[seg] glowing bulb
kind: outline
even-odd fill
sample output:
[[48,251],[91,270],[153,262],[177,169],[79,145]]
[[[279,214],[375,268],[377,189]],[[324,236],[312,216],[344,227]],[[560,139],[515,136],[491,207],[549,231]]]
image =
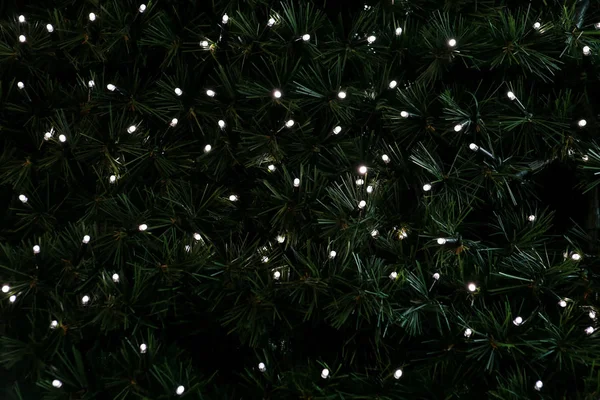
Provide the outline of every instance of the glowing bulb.
[[17,84],[17,87],[20,89],[24,89],[25,86],[23,82],[19,81]]
[[376,37],[373,35],[372,35],[368,37],[367,40],[369,44],[372,44],[375,40],[376,42]]
[[369,185],[366,190],[369,194],[373,192],[374,189],[373,186]]
[[507,96],[510,100],[514,100],[516,99],[516,95],[511,91],[509,91],[508,93],[507,91]]
[[89,302],[90,298],[88,297],[90,296],[84,295],[81,300],[82,304],[85,305]]
[[585,332],[589,335],[590,335],[595,331],[594,327],[591,326],[587,328],[586,327]]
[[200,241],[201,239],[201,235],[199,233],[195,233],[194,232],[193,237],[196,241]]
[[577,253],[573,253],[571,256],[572,260],[577,261],[581,260],[581,255]]
[[183,91],[179,88],[175,88],[174,91],[177,96],[181,96],[183,93]]
[[89,235],[85,235],[82,240],[82,243],[86,244],[90,242],[91,238]]
[[7,285],[3,285],[1,289],[3,293],[8,293],[10,289],[11,288]]
[[46,28],[49,33],[52,33],[54,31],[54,27],[50,24],[48,24],[47,23]]
[[589,156],[587,155],[583,155],[582,158],[583,161],[586,162],[589,160]]
[[333,129],[333,133],[337,135],[338,134],[341,132],[342,128],[341,126],[337,126]]
[[9,302],[14,303],[16,301],[16,297],[17,296],[13,295],[9,297]]
[[189,245],[185,245],[185,250],[186,252],[190,252],[191,250],[191,246]]
[[90,13],[88,16],[89,20],[91,21],[95,21],[96,19],[96,15],[94,13]]
[[277,21],[273,18],[269,18],[267,25],[270,27],[274,25],[276,22]]
[[337,252],[332,250],[331,252],[330,250],[329,257],[331,259],[332,259],[336,257],[337,253]]
[[423,185],[423,190],[426,191],[426,192],[431,190],[432,189],[432,185],[428,183]]
[[282,92],[278,90],[276,90],[273,92],[273,96],[276,98],[281,98],[282,96]]
[[474,143],[471,143],[469,146],[469,148],[473,151],[477,151],[479,148],[479,146]]
[[219,119],[218,124],[221,129],[224,129],[226,125],[225,121],[224,120],[220,120]]
[[600,22],[594,24],[595,28],[596,29],[600,29]]
[[229,19],[228,15],[226,14],[224,14],[222,18],[222,22],[223,24],[227,24]]
[[366,205],[366,201],[362,200],[358,203],[358,207],[361,209],[363,209]]
[[26,41],[26,37],[24,35],[20,35],[18,38],[21,43],[27,42]]
[[138,9],[139,12],[142,13],[147,9],[145,8],[147,8],[145,4],[141,4]]
[[517,326],[521,325],[523,322],[523,321],[522,317],[518,316],[513,320],[513,324]]
[[28,199],[25,195],[21,194],[20,196],[19,194],[19,200],[23,203],[27,203]]
[[50,329],[56,329],[58,326],[59,325],[58,321],[54,320],[52,320],[50,325]]
[[321,373],[321,377],[324,379],[327,379],[330,373],[328,369],[324,368],[326,369],[323,369]]
[[364,184],[364,180],[362,179],[357,179],[355,182],[357,186],[360,186]]
[[567,306],[567,302],[563,299],[561,299],[558,303],[560,307],[565,308]]
[[146,231],[148,227],[146,224],[143,224],[139,225],[138,229],[140,230],[138,231]]
[[176,392],[177,395],[181,395],[183,394],[185,390],[184,386],[181,385],[177,387]]
[[536,30],[539,30],[541,28],[541,24],[540,22],[536,22],[533,24],[533,28]]
[[207,48],[209,46],[209,42],[205,40],[204,40],[200,42],[200,46],[204,48]]
[[338,92],[338,98],[343,99],[345,99],[347,95],[346,93],[347,92],[342,91]]
[[36,254],[40,253],[41,249],[39,245],[35,245],[34,247],[33,245],[33,250],[34,254]]
[[116,273],[115,272],[112,276],[112,278],[113,282],[118,283],[120,279],[119,275]]
[[471,336],[473,332],[470,328],[466,328],[464,332],[464,336],[468,338],[469,337]]
[[473,283],[469,283],[468,286],[468,290],[471,292],[475,292],[477,290],[477,286]]
[[444,238],[439,238],[438,237],[437,242],[439,245],[443,245],[447,243],[447,240]]
[[592,319],[596,319],[596,312],[593,310],[591,310],[588,315],[590,315],[588,316]]
[[587,121],[584,119],[582,119],[578,121],[578,126],[581,127],[585,127],[587,125]]
[[265,372],[266,370],[266,365],[262,362],[258,364],[258,367],[261,372]]
[[142,353],[143,354],[147,352],[147,345],[145,343],[141,343],[143,344],[140,344],[139,349],[140,349],[140,353]]
[[459,132],[463,129],[463,125],[462,124],[458,124],[454,126],[454,130],[455,132]]
[[294,187],[299,187],[300,185],[300,180],[299,178],[295,178],[293,182]]
[[397,36],[401,35],[403,31],[401,27],[397,27],[395,31],[395,33]]
[[62,387],[63,383],[59,380],[56,379],[52,381],[52,386],[56,388],[58,388]]
[[533,222],[536,220],[536,216],[534,215],[529,215],[528,217],[528,221]]
[[398,276],[398,275],[399,274],[395,271],[391,273],[389,277],[391,278],[389,279],[396,280]]
[[267,263],[269,261],[269,257],[267,256],[262,256],[261,260],[263,263]]
[[286,124],[287,127],[290,128],[295,124],[295,121],[291,119],[287,121]]
[[95,82],[93,80],[89,80],[88,82],[88,86],[89,88],[93,88],[95,86]]
[[206,94],[210,97],[214,97],[216,93],[212,90],[210,89],[206,91]]
[[24,15],[19,15],[18,19],[20,23],[24,23],[25,22],[25,18]]
[[539,391],[541,390],[543,386],[543,382],[541,380],[537,380],[539,381],[536,381],[535,386],[534,385],[535,390]]
[[407,118],[409,117],[409,113],[406,111],[401,111],[400,114],[402,118]]
[[305,41],[306,41],[310,40],[310,36],[311,38],[310,34],[305,34],[302,36],[302,40]]
[[274,172],[276,170],[276,166],[272,164],[269,164],[271,165],[267,165],[269,166],[267,167],[269,171]]
[[436,272],[437,273],[435,273],[432,275],[433,279],[437,280],[436,281],[440,279],[440,274]]
[[275,280],[279,280],[281,276],[281,272],[279,271],[274,271],[273,276],[273,277]]
[[230,195],[229,198],[230,201],[234,202],[238,200],[238,196],[234,195]]
[[588,46],[584,46],[582,50],[584,55],[588,55],[591,54],[591,48]]
[[116,177],[115,175],[111,175],[109,178],[109,182],[111,183],[115,183],[117,178]]
[[63,143],[67,141],[67,139],[65,135],[64,134],[60,134],[62,135],[59,135],[59,141]]
[[207,144],[204,148],[204,152],[207,153],[211,151],[212,150],[212,146],[209,144]]
[[130,134],[135,132],[137,128],[135,125],[130,126],[127,130],[129,134],[130,132]]
[[448,42],[448,46],[452,47],[456,46],[457,42],[455,39],[449,39]]
[[398,379],[402,376],[403,372],[401,369],[397,369],[394,373],[394,378],[397,379]]
[[371,231],[371,236],[373,237],[377,237],[379,235],[379,231],[375,229]]
[[363,175],[367,173],[367,167],[363,165],[358,168],[358,172]]
[[281,235],[278,235],[276,238],[277,242],[280,243],[284,243],[285,241],[285,236]]
[[176,127],[178,123],[178,119],[177,118],[173,118],[171,122],[170,121],[170,126],[172,127]]
[[381,158],[382,158],[382,159],[385,163],[389,163],[390,161],[390,159],[388,155],[384,154],[383,154]]

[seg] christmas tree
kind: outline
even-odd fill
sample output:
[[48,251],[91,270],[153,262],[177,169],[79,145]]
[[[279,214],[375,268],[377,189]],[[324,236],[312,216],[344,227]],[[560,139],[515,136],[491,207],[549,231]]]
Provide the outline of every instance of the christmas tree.
[[596,92],[600,89],[600,5],[589,0],[500,1],[385,0],[374,2],[268,0],[158,1],[141,4],[126,0],[5,1],[0,4],[0,286],[1,399],[509,399],[600,399],[599,283],[600,159]]

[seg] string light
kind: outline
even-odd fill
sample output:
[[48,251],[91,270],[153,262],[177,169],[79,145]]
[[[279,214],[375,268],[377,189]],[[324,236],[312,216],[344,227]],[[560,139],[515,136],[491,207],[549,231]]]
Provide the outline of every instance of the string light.
[[284,243],[285,241],[285,236],[281,235],[279,235],[276,237],[276,241],[279,243]]
[[269,257],[267,256],[263,256],[262,255],[261,260],[264,263],[268,263],[269,261]]
[[177,96],[181,96],[183,93],[183,91],[179,88],[175,88],[174,91]]
[[447,243],[447,239],[443,238],[439,238],[438,237],[437,242],[439,245],[443,245]]
[[460,132],[463,128],[463,124],[458,124],[454,126],[454,131],[456,132]]
[[279,271],[274,271],[273,273],[273,277],[275,280],[279,280],[281,276],[281,272]]
[[24,15],[20,15],[19,14],[18,19],[20,23],[25,23],[25,19]]
[[473,332],[470,328],[466,328],[464,332],[464,337],[470,338],[469,337],[471,336]]
[[578,121],[578,126],[582,128],[586,126],[587,125],[587,121],[584,119],[582,119]]
[[408,118],[410,114],[406,111],[401,111],[400,114],[402,118]]
[[332,259],[336,257],[337,253],[336,251],[332,250],[331,252],[330,250],[329,257],[331,259]]
[[191,246],[189,245],[185,245],[185,250],[186,252],[190,252],[191,250]]
[[238,200],[238,196],[232,194],[232,195],[229,196],[229,200],[233,202],[236,202]]
[[540,22],[536,22],[533,24],[533,28],[536,30],[539,30],[541,28],[541,24]]
[[206,94],[210,97],[214,97],[216,93],[213,90],[209,89],[206,92]]
[[589,160],[589,156],[587,155],[583,155],[582,158],[583,161],[586,162]]
[[575,261],[577,261],[581,260],[581,255],[577,253],[573,253],[571,256],[571,259]]
[[226,125],[225,121],[224,120],[220,120],[219,119],[218,124],[221,129],[224,129]]
[[543,382],[541,380],[537,380],[539,381],[536,381],[534,388],[535,390],[539,391],[541,390],[543,386]]
[[112,276],[112,278],[113,282],[118,283],[120,279],[119,275],[116,273],[115,272]]
[[337,126],[333,129],[333,133],[337,135],[338,134],[341,132],[342,128],[341,126]]
[[561,299],[558,303],[559,306],[563,308],[565,308],[567,305],[567,303],[565,299]]
[[145,4],[141,4],[138,9],[139,12],[142,13],[147,9],[145,8],[147,8]]
[[403,31],[401,27],[397,27],[395,30],[395,32],[396,36],[397,36],[401,35]]
[[54,30],[54,28],[52,24],[48,24],[47,23],[46,28],[49,33],[52,33]]
[[10,290],[10,286],[9,286],[5,284],[6,285],[3,285],[1,289],[3,293],[8,293]]
[[91,240],[91,237],[88,235],[85,235],[82,240],[82,243],[86,244],[90,242],[89,241]]
[[267,23],[268,26],[271,27],[276,24],[276,20],[275,19],[271,17],[271,19],[270,17]]
[[507,93],[507,97],[511,100],[515,100],[516,98],[516,96],[512,91],[508,91]]
[[374,43],[376,41],[376,37],[373,35],[372,35],[367,38],[367,42],[370,44]]
[[311,36],[309,35],[311,34],[305,34],[302,36],[302,40],[305,41],[309,41]]
[[85,305],[89,302],[90,298],[88,297],[90,296],[84,295],[81,300],[82,304]]
[[384,154],[383,153],[382,157],[381,157],[384,162],[385,164],[386,162],[386,164],[390,162],[390,159],[388,155]]
[[454,38],[448,40],[448,46],[453,47],[455,47],[457,43],[457,42]]
[[111,175],[109,178],[109,182],[112,184],[114,184],[115,183],[117,179],[115,175]]
[[596,29],[600,29],[600,22],[594,24],[595,28]]
[[57,328],[59,324],[57,320],[52,320],[50,324],[50,329],[55,329]]
[[367,193],[371,194],[372,193],[374,189],[373,186],[370,185],[366,187],[368,188],[366,189]]
[[529,215],[528,217],[528,221],[533,222],[536,220],[536,216],[534,215]]
[[147,351],[147,345],[145,343],[141,343],[143,344],[140,344],[139,349],[140,349],[140,353],[145,354]]
[[93,13],[89,13],[88,17],[90,21],[95,21],[96,19],[96,15],[92,12]]
[[582,50],[584,55],[586,55],[586,56],[591,54],[591,48],[588,46],[584,46]]
[[196,241],[200,241],[201,239],[201,235],[199,233],[195,233],[194,232],[193,237]]
[[185,387],[181,385],[177,387],[176,392],[177,395],[182,395],[184,393],[185,389]]
[[33,253],[35,254],[39,254],[41,250],[40,246],[38,245],[34,245],[33,248]]
[[10,303],[14,303],[16,300],[16,295],[13,295],[9,297],[9,301]]
[[145,224],[141,224],[141,226],[140,224],[138,228],[140,232],[141,230],[142,232],[147,230],[148,226]]
[[19,81],[17,84],[17,87],[20,89],[24,89],[25,86],[23,82]]
[[25,41],[27,40],[26,37],[24,35],[20,35],[18,38],[21,43],[27,42]]
[[171,122],[170,121],[170,126],[172,127],[176,127],[178,123],[178,119],[177,118],[173,118]]
[[209,46],[209,42],[205,40],[204,40],[200,42],[200,46],[204,48],[210,47]]
[[293,182],[294,187],[299,187],[300,185],[300,180],[299,178],[295,178]]
[[88,82],[88,86],[89,88],[93,88],[95,86],[95,82],[93,80],[89,80]]
[[379,235],[379,231],[375,229],[371,231],[371,235],[374,239],[375,238]]
[[513,320],[513,324],[516,326],[520,326],[523,322],[523,321],[522,317],[518,316]]
[[591,335],[595,331],[594,327],[590,326],[589,327],[585,329],[586,334]]
[[330,373],[328,369],[326,368],[324,369],[323,369],[321,373],[321,377],[324,379],[327,379],[328,378]]
[[365,174],[367,173],[367,167],[363,165],[361,166],[359,166],[358,171],[359,173],[364,175]]
[[291,128],[295,123],[295,121],[291,119],[286,122],[286,127]]
[[437,280],[436,281],[440,279],[440,274],[436,272],[437,273],[435,273],[432,275],[433,279]]
[[227,24],[229,19],[228,15],[226,14],[224,14],[222,18],[222,22],[223,24]]
[[67,137],[63,134],[62,134],[60,135],[59,136],[59,141],[63,143],[67,141]]
[[271,165],[267,165],[269,166],[267,167],[269,171],[274,172],[276,170],[276,166],[272,164],[269,164]]
[[116,86],[113,84],[109,84],[111,83],[107,84],[107,88],[109,91],[113,91],[116,90]]
[[389,83],[389,88],[392,89],[394,89],[397,85],[397,81],[393,80]]
[[428,183],[423,185],[423,191],[427,191],[426,192],[431,190],[432,189],[432,185]]
[[204,148],[204,152],[207,153],[211,151],[212,150],[212,146],[209,144],[207,144]]
[[28,199],[25,195],[22,194],[18,196],[19,200],[23,203],[27,203]]
[[477,289],[477,287],[475,283],[469,283],[467,287],[470,292],[475,292]]
[[274,90],[273,95],[276,98],[281,98],[282,96],[282,92],[279,90]]
[[589,317],[590,318],[594,320],[595,318],[596,320],[596,312],[593,310],[591,310],[588,315]]
[[479,150],[479,146],[474,143],[471,143],[469,146],[469,147],[472,151],[476,151]]
[[258,364],[258,367],[261,372],[265,372],[266,370],[266,365],[262,362]]
[[347,95],[346,93],[347,92],[342,91],[338,92],[338,98],[343,99],[345,99]]
[[361,209],[365,208],[366,206],[366,201],[362,200],[358,203],[358,208]]
[[398,278],[398,273],[395,271],[393,271],[389,276],[390,279],[395,280]]
[[135,132],[137,128],[135,125],[131,125],[127,130],[130,134]]
[[59,380],[56,379],[52,381],[52,386],[56,388],[58,388],[62,387],[63,383]]
[[401,369],[397,369],[394,373],[394,378],[397,379],[401,379],[399,378],[403,375],[403,371]]
[[359,178],[359,180],[358,178],[355,182],[357,186],[360,186],[364,184],[364,180]]

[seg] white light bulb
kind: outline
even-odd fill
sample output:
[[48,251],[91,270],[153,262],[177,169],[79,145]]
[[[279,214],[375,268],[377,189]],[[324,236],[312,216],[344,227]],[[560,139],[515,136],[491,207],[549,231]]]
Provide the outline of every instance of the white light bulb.
[[16,297],[17,296],[13,295],[9,297],[9,302],[14,303],[16,301]]
[[473,332],[470,328],[466,328],[464,332],[464,336],[468,338],[469,337],[471,336]]
[[368,185],[366,191],[367,189],[367,193],[369,193],[369,194],[373,192],[373,186]]
[[24,15],[20,15],[19,14],[18,19],[20,23],[24,23],[25,21],[25,19]]
[[109,178],[109,182],[111,183],[115,183],[117,179],[115,175],[111,175]]
[[400,114],[402,118],[407,118],[409,117],[409,113],[406,111],[401,111]]
[[583,155],[582,158],[583,161],[586,162],[589,160],[589,156],[587,155]]
[[372,35],[368,37],[367,40],[369,44],[372,44],[375,40],[376,42],[376,37],[373,35]]
[[195,233],[194,232],[193,237],[196,241],[200,241],[201,239],[201,235],[199,233]]
[[184,386],[181,385],[177,387],[176,392],[177,395],[181,395],[183,394],[185,390]]
[[584,55],[588,55],[591,54],[591,48],[588,46],[584,46],[582,50]]
[[267,25],[271,27],[272,26],[276,23],[276,20],[273,18],[269,18]]
[[50,325],[50,329],[55,329],[57,328],[59,324],[57,320],[53,320]]
[[596,29],[600,29],[600,22],[594,24],[595,28]]
[[285,236],[281,235],[279,235],[276,237],[276,241],[279,243],[284,243],[285,241]]
[[200,46],[204,48],[210,47],[209,46],[209,42],[205,40],[204,40],[200,42]]
[[230,201],[234,202],[238,200],[238,197],[235,195],[230,195],[229,198]]
[[272,164],[269,164],[271,165],[267,165],[269,166],[267,167],[269,171],[274,172],[276,170],[276,166]]
[[34,244],[33,249],[34,254],[36,254],[40,253],[41,249],[39,245],[35,245]]
[[276,90],[273,92],[273,96],[276,98],[281,98],[282,96],[282,92],[278,90]]
[[402,34],[403,31],[401,27],[397,27],[395,30],[395,34],[398,36]]
[[26,41],[26,37],[24,35],[20,35],[18,38],[21,43],[27,42]]
[[507,91],[507,96],[510,100],[514,100],[516,99],[516,95],[511,91],[509,91],[508,93]]
[[60,134],[62,135],[59,135],[59,141],[64,143],[65,141],[66,143],[67,138],[64,134]]
[[90,243],[88,242],[92,239],[91,238],[89,235],[85,235],[82,240],[83,243],[85,244]]
[[390,159],[388,155],[384,154],[383,154],[381,158],[382,158],[382,159],[385,163],[389,163],[390,161]]
[[286,124],[287,127],[290,128],[295,124],[295,121],[291,119],[287,121]]
[[115,272],[112,276],[112,278],[113,282],[118,283],[120,279],[119,275],[116,273]]
[[581,127],[585,127],[587,125],[587,121],[584,119],[582,119],[578,121],[578,126]]
[[54,28],[52,24],[48,24],[47,23],[46,28],[49,33],[52,33],[54,30]]
[[191,246],[189,245],[185,245],[185,250],[186,252],[190,252],[191,250]]
[[389,277],[390,279],[395,280],[397,279],[398,275],[399,274],[395,271],[391,273]]
[[371,236],[373,237],[377,237],[379,235],[379,231],[375,229],[371,231]]
[[581,259],[581,255],[577,253],[574,253],[571,255],[571,259],[575,261],[579,261]]
[[395,379],[399,379],[403,374],[403,371],[401,369],[397,369],[394,373],[394,377]]
[[360,186],[364,184],[364,180],[362,179],[357,179],[355,182],[357,186]]
[[366,201],[362,200],[358,203],[358,207],[361,209],[365,207],[366,205]]
[[338,134],[341,132],[342,128],[341,126],[337,126],[333,129],[333,133],[337,135]]
[[109,91],[113,91],[116,90],[116,86],[113,84],[107,84],[107,88]]
[[534,215],[529,215],[528,217],[528,221],[533,222],[536,220],[536,216]]
[[84,295],[81,300],[82,304],[85,305],[89,302],[90,298],[88,297],[90,296]]
[[139,349],[140,349],[140,353],[142,353],[143,354],[147,352],[147,345],[145,343],[141,343],[143,344],[140,344]]
[[91,21],[95,21],[96,19],[96,15],[94,13],[90,13],[88,16],[89,20]]
[[346,93],[347,92],[342,91],[338,92],[338,98],[343,99],[345,99],[347,95]]
[[141,224],[140,226],[139,224],[139,228],[138,226],[139,231],[143,231],[147,230],[148,226],[145,224]]
[[170,121],[170,126],[172,127],[176,127],[177,123],[178,125],[178,120],[177,118],[173,118],[171,122]]
[[204,148],[204,152],[207,153],[211,151],[212,150],[212,146],[209,144],[207,144]]
[[25,195],[21,194],[20,196],[19,194],[19,200],[23,203],[27,203],[28,199]]
[[533,24],[533,28],[536,30],[539,30],[541,28],[541,24],[540,22],[536,22]]
[[295,178],[293,182],[294,187],[299,187],[300,185],[300,180],[299,178]]
[[147,9],[145,8],[147,8],[145,4],[141,4],[138,9],[139,12],[142,13]]
[[523,321],[522,317],[518,316],[513,320],[513,324],[517,326],[521,325],[523,322]]
[[591,310],[588,315],[590,315],[588,316],[592,319],[596,319],[596,312],[593,310]]
[[536,381],[535,386],[534,385],[535,390],[539,391],[541,390],[543,386],[543,382],[541,380],[537,380],[539,381]]
[[337,253],[337,252],[332,250],[331,252],[330,250],[329,257],[331,259],[332,259],[336,257]]
[[262,362],[258,364],[258,367],[261,372],[265,372],[266,370],[266,365]]
[[430,191],[432,189],[432,185],[428,183],[423,185],[423,190],[426,191]]
[[473,151],[477,151],[479,148],[479,146],[474,143],[471,143],[469,146],[469,148]]
[[468,286],[468,290],[471,292],[475,292],[477,290],[477,286],[473,283],[469,283]]
[[367,173],[367,167],[363,165],[358,168],[358,172],[363,175]]
[[567,306],[567,302],[563,299],[561,299],[558,303],[560,307],[565,308]]
[[20,89],[24,89],[25,86],[23,82],[19,81],[17,84],[17,87]]
[[226,125],[225,121],[224,120],[220,120],[219,119],[218,124],[221,129],[224,129]]
[[269,257],[267,256],[263,256],[262,255],[261,260],[264,263],[268,263],[269,261]]
[[439,238],[438,237],[437,242],[439,245],[443,245],[447,243],[447,240],[444,238]]
[[586,334],[591,335],[595,331],[594,327],[591,326],[585,329]]
[[52,386],[56,388],[58,388],[62,387],[63,383],[59,380],[56,379],[52,381]]
[[95,82],[93,80],[89,80],[88,82],[88,86],[89,88],[93,88],[95,86]]
[[330,373],[328,369],[324,368],[326,369],[323,369],[321,373],[321,377],[324,379],[327,379]]
[[310,40],[310,36],[311,38],[310,34],[305,34],[302,36],[302,40],[306,41]]
[[175,88],[174,91],[177,96],[181,96],[183,93],[183,91],[179,88]]
[[214,97],[216,93],[213,90],[209,89],[206,92],[206,94],[210,97]]
[[454,126],[454,130],[455,132],[459,132],[463,129],[463,125],[462,124],[458,124]]
[[44,135],[44,140],[49,140],[53,135],[53,133],[51,132],[46,132]]
[[452,47],[456,46],[457,42],[455,39],[449,39],[448,42],[448,46]]
[[279,271],[274,271],[273,276],[273,277],[275,280],[279,280],[281,276],[281,272]]
[[394,89],[397,85],[397,81],[393,80],[389,83],[389,88],[392,89]]
[[135,132],[137,128],[135,125],[131,125],[127,130],[130,134]]
[[10,289],[11,288],[7,285],[3,285],[1,289],[3,293],[8,293]]
[[440,279],[440,274],[436,272],[437,273],[435,273],[432,275],[433,279],[437,280],[436,281]]
[[223,24],[227,24],[229,19],[228,15],[226,14],[224,14],[222,18],[222,22]]

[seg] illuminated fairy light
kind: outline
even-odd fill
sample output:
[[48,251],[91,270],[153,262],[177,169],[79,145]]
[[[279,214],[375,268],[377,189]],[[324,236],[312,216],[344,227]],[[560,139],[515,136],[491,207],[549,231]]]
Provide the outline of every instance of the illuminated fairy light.
[[311,37],[310,34],[305,34],[302,36],[302,40],[305,41],[309,41]]
[[543,382],[540,380],[539,380],[535,382],[534,389],[538,391],[540,391],[543,387]]
[[172,127],[176,127],[178,123],[178,119],[177,118],[173,118],[171,122],[170,121],[170,126]]
[[395,32],[396,36],[400,36],[402,34],[403,30],[401,27],[397,27],[395,30]]
[[82,240],[82,243],[87,244],[90,242],[91,238],[89,235],[85,235]]
[[367,38],[367,42],[370,44],[374,43],[376,40],[376,36],[372,35],[368,37]]
[[107,89],[110,91],[114,91],[116,90],[116,86],[113,84],[109,84],[111,83],[107,84]]
[[449,39],[447,43],[448,43],[448,46],[453,47],[455,47],[457,43],[458,42],[454,39],[453,38]]
[[209,88],[206,92],[206,94],[210,97],[214,97],[216,94],[216,92],[210,89]]
[[338,92],[338,98],[343,99],[345,99],[347,96],[346,92],[342,91]]
[[27,39],[26,38],[24,35],[20,35],[18,38],[21,43],[25,43]]
[[141,224],[141,226],[140,224],[138,228],[140,232],[141,230],[142,232],[147,230],[148,228],[147,224]]
[[395,271],[394,271],[390,274],[389,278],[392,280],[396,280],[398,277],[398,273]]
[[229,196],[229,200],[232,202],[234,202],[238,201],[238,196],[233,194]]
[[147,352],[147,348],[148,348],[146,344],[145,343],[141,343],[143,344],[140,344],[139,349],[140,349],[140,353],[145,354]]
[[21,23],[25,23],[26,20],[24,15],[19,15],[18,17],[18,21]]
[[140,13],[144,13],[147,7],[145,4],[141,4],[138,9],[138,10]]
[[41,250],[40,246],[38,245],[34,245],[33,248],[33,253],[35,254],[39,254]]
[[279,90],[274,90],[273,92],[273,96],[278,99],[282,97],[282,92]]
[[207,40],[203,40],[200,42],[200,46],[204,48],[208,48],[209,46],[209,42]]
[[516,326],[520,326],[523,322],[523,318],[519,316],[518,316],[513,320],[513,324]]
[[118,283],[119,283],[120,279],[120,276],[116,273],[115,272],[112,276],[112,278],[113,282]]
[[427,192],[431,190],[432,189],[432,185],[428,183],[426,184],[424,184],[422,188],[423,190],[423,191]]
[[209,144],[207,144],[204,148],[204,152],[207,153],[208,153],[212,150],[212,146]]
[[507,97],[511,100],[515,100],[516,98],[516,96],[512,91],[508,91],[507,93]]
[[46,28],[49,33],[52,33],[54,30],[54,28],[52,24],[48,24],[47,23]]
[[274,172],[276,170],[276,166],[272,164],[269,164],[271,165],[267,165],[269,166],[267,167],[270,172]]
[[229,20],[229,16],[226,14],[224,14],[222,18],[222,22],[223,24],[227,24]]
[[358,170],[359,174],[363,174],[362,175],[366,174],[368,170],[366,166],[362,165],[360,166],[359,166]]
[[533,28],[536,30],[540,30],[541,26],[541,23],[540,22],[536,22],[533,24]]
[[268,26],[271,27],[276,24],[276,20],[275,19],[271,17],[271,19],[270,17],[267,23]]
[[406,111],[401,111],[400,114],[401,117],[403,118],[407,118],[411,115]]
[[330,371],[326,368],[324,369],[323,369],[321,373],[321,377],[324,379],[327,379],[329,377],[330,373]]
[[87,305],[89,303],[90,299],[90,297],[86,295],[84,295],[81,300],[81,301],[83,305]]
[[358,203],[358,208],[361,209],[365,208],[366,206],[366,201],[362,200]]
[[19,89],[23,89],[25,88],[25,84],[23,82],[19,81],[18,83],[17,81],[17,86]]
[[258,367],[259,371],[264,372],[266,371],[266,365],[262,362],[258,364]]
[[186,388],[182,385],[181,385],[176,388],[176,394],[178,395],[182,395],[184,393],[185,389]]
[[394,378],[396,379],[400,379],[402,377],[403,373],[404,372],[400,369],[397,369],[394,373]]
[[28,199],[25,195],[22,194],[18,196],[19,200],[23,203],[27,203]]
[[219,119],[218,124],[221,129],[224,129],[226,126],[226,124],[224,120],[220,120]]
[[174,91],[177,96],[181,96],[183,93],[182,89],[178,88],[175,88]]
[[467,287],[470,292],[475,292],[477,289],[477,287],[475,283],[469,283]]
[[591,48],[588,46],[584,46],[582,49],[583,54],[586,55],[586,56],[591,54]]
[[469,338],[473,333],[473,332],[470,328],[466,328],[464,332],[464,337],[465,337]]
[[96,17],[95,13],[91,12],[93,13],[89,13],[88,18],[89,20],[93,22],[94,21],[95,21],[97,17]]
[[287,121],[285,125],[286,125],[286,127],[290,128],[294,126],[295,122],[295,121],[291,119]]
[[333,250],[331,252],[330,250],[329,257],[331,259],[332,259],[336,257],[337,256],[337,252]]
[[580,119],[582,120],[579,120],[577,124],[581,128],[585,127],[587,125],[587,121],[584,119]]
[[342,131],[342,127],[341,126],[337,126],[333,129],[333,133],[337,135],[338,134]]
[[62,387],[63,383],[60,380],[56,379],[52,381],[52,385],[54,388],[58,388]]

